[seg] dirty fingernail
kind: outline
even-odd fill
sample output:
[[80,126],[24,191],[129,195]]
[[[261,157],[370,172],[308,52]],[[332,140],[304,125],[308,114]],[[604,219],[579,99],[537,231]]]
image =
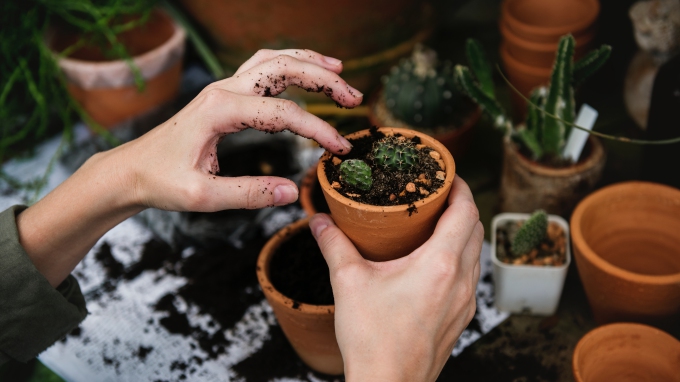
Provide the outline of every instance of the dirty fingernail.
[[330,225],[333,223],[328,216],[324,214],[315,214],[311,219],[309,224],[312,233],[315,238],[318,238],[323,231]]
[[349,85],[347,85],[350,93],[351,94],[356,98],[363,97],[363,93],[362,93],[356,89]]
[[331,57],[327,56],[323,56],[324,61],[329,64],[336,66],[340,64],[342,61],[338,59]]
[[353,147],[353,145],[345,138],[341,136],[339,136],[339,141],[346,149],[351,150]]
[[280,185],[274,188],[274,204],[278,206],[289,204],[296,201],[298,197],[298,191],[296,187],[289,185]]

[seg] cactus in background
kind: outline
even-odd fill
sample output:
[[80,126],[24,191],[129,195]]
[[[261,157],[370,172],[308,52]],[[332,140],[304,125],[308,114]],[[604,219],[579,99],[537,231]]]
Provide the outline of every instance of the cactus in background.
[[[524,145],[533,155],[534,159],[538,160],[545,155],[561,156],[570,128],[569,124],[575,120],[574,94],[573,87],[581,83],[601,67],[607,60],[611,52],[611,46],[605,45],[589,53],[578,62],[573,63],[575,40],[570,34],[560,39],[549,88],[539,87],[532,92],[530,100],[533,105],[529,105],[526,124],[519,128],[514,128],[510,119],[495,98],[491,76],[491,69],[484,56],[483,50],[477,41],[469,39],[466,45],[466,51],[472,70],[458,64],[454,70],[454,77],[461,90],[482,108],[492,119],[496,127],[504,130],[507,135]],[[548,117],[537,106],[560,119]]]
[[384,88],[382,95],[384,104],[394,117],[414,127],[436,127],[450,124],[454,113],[460,104],[461,96],[457,90],[452,75],[452,65],[448,62],[438,65],[436,52],[419,44],[414,49],[412,57],[402,61],[399,65],[392,68],[391,73],[383,78]]
[[364,191],[369,191],[372,185],[372,174],[371,169],[368,164],[367,164],[361,160],[353,159],[343,161],[340,165],[339,170],[341,176],[341,180],[345,183],[358,189]]
[[418,159],[418,154],[414,143],[399,138],[394,136],[388,136],[374,143],[372,151],[373,159],[377,165],[397,171],[408,171],[415,165]]
[[519,256],[528,253],[535,248],[538,247],[546,235],[548,224],[548,217],[546,212],[542,210],[537,210],[531,215],[529,219],[524,222],[515,235],[511,245],[511,251],[514,256]]

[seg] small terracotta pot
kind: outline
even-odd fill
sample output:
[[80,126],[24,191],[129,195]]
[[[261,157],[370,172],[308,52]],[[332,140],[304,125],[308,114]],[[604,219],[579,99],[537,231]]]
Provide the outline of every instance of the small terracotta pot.
[[[184,53],[185,31],[164,12],[160,10],[154,10],[148,22],[142,26],[120,34],[118,37],[133,58],[145,81],[144,91],[139,92],[134,82],[134,77],[128,63],[123,60],[108,61],[97,47],[87,47],[80,49],[70,56],[58,59],[58,63],[67,78],[69,91],[72,96],[96,122],[106,127],[112,127],[130,118],[138,116],[174,99],[178,93],[181,76],[182,60]],[[56,28],[48,39],[49,46],[58,53],[75,42],[81,37]]]
[[665,185],[643,182],[625,182],[604,188],[590,195],[578,204],[571,219],[573,245],[577,267],[596,321],[601,324],[618,321],[636,321],[664,327],[680,321],[680,190]]
[[577,382],[625,382],[629,381],[642,382],[680,382],[680,342],[669,334],[655,328],[644,325],[629,323],[620,323],[602,326],[587,333],[578,343],[575,349],[572,362],[574,377]]
[[[517,60],[510,54],[506,45],[502,44],[500,49],[500,53],[504,69],[507,73],[507,77],[510,82],[519,92],[528,97],[533,89],[542,85],[548,85],[552,69],[551,67],[546,68],[527,65]],[[527,105],[526,101],[520,97],[513,91],[511,91],[511,98],[515,114],[519,120],[523,120],[526,113]]]
[[[447,148],[454,158],[460,158],[465,154],[471,143],[474,133],[473,128],[479,120],[482,114],[481,108],[477,107],[469,112],[461,126],[452,126],[448,128],[440,128],[432,137],[443,144]],[[383,100],[382,90],[373,96],[370,101],[368,118],[370,123],[375,126],[387,126],[402,127],[419,131],[423,131],[418,128],[410,126],[406,123],[396,118],[392,114],[387,108]]]
[[334,322],[334,305],[314,305],[296,302],[279,292],[272,284],[270,278],[270,266],[272,257],[280,245],[301,231],[309,229],[309,217],[290,224],[272,236],[262,249],[258,258],[256,271],[258,280],[267,300],[272,308],[284,333],[298,355],[309,367],[319,372],[332,375],[342,374],[344,369],[343,360],[336,340]]
[[600,10],[599,0],[554,0],[550,1],[538,0],[507,0],[502,4],[501,18],[515,35],[523,40],[541,43],[556,43],[562,35],[571,33],[576,37],[581,35],[585,31],[589,30],[596,21]]
[[[360,203],[345,197],[332,188],[325,174],[325,161],[331,154],[326,151],[322,157],[316,173],[333,218],[337,225],[352,241],[364,258],[374,261],[387,261],[406,256],[426,241],[434,231],[435,226],[445,207],[455,174],[455,163],[450,153],[443,144],[424,134],[413,130],[389,127],[383,127],[378,130],[386,134],[400,134],[408,138],[418,136],[422,143],[438,152],[444,160],[446,176],[442,187],[425,198],[414,203],[416,209],[413,213],[409,213],[409,205],[385,206],[377,206]],[[369,135],[369,130],[363,130],[346,136],[349,140]]]
[[[505,22],[500,22],[500,30],[509,54],[518,61],[529,66],[548,68],[552,69],[556,56],[559,40],[551,42],[540,43],[521,39],[510,30]],[[574,57],[575,61],[581,58],[591,48],[591,43],[595,36],[595,30],[585,32],[574,39],[576,43]]]
[[538,209],[543,209],[552,214],[567,216],[581,199],[587,195],[593,188],[599,179],[605,164],[606,156],[602,145],[598,139],[590,136],[584,152],[585,157],[575,164],[564,168],[555,168],[542,165],[531,160],[520,153],[517,145],[508,139],[504,140],[504,156],[500,190],[501,194],[501,212],[521,212],[530,213]]

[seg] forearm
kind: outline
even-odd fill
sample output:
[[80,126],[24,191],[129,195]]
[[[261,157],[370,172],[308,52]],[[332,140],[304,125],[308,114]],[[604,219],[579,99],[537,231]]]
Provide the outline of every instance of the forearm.
[[38,270],[45,276],[52,286],[58,286],[84,257],[100,237],[123,220],[143,210],[142,206],[135,201],[134,175],[126,159],[121,153],[124,147],[119,148],[93,156],[74,174],[44,198],[17,216],[17,224],[20,242]]

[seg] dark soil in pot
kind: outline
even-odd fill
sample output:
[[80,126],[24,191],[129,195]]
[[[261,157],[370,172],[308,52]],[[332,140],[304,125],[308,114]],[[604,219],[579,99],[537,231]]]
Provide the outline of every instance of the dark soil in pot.
[[566,237],[563,229],[556,222],[549,222],[546,235],[541,244],[528,253],[524,254],[514,254],[511,249],[512,241],[514,236],[521,226],[523,222],[519,221],[511,221],[497,227],[497,240],[497,258],[505,264],[522,265],[551,266],[558,266],[563,265],[566,260]]
[[334,301],[328,266],[310,230],[304,230],[285,242],[278,248],[276,253],[272,258],[270,266],[270,278],[272,283],[279,292],[297,302],[315,305],[333,305]]
[[[428,147],[423,147],[417,150],[418,159],[412,168],[408,171],[395,171],[378,166],[373,160],[371,153],[375,142],[386,136],[374,127],[370,129],[371,134],[365,137],[349,140],[354,145],[349,154],[340,156],[332,156],[326,160],[325,172],[329,183],[335,184],[334,188],[342,195],[362,203],[379,206],[387,206],[411,204],[438,190],[442,186],[445,175],[437,161],[430,153],[438,154]],[[339,171],[340,163],[349,159],[361,159],[371,167],[373,184],[369,191],[363,191],[342,182]],[[412,139],[404,138],[416,145],[420,144],[420,139],[416,137]]]

